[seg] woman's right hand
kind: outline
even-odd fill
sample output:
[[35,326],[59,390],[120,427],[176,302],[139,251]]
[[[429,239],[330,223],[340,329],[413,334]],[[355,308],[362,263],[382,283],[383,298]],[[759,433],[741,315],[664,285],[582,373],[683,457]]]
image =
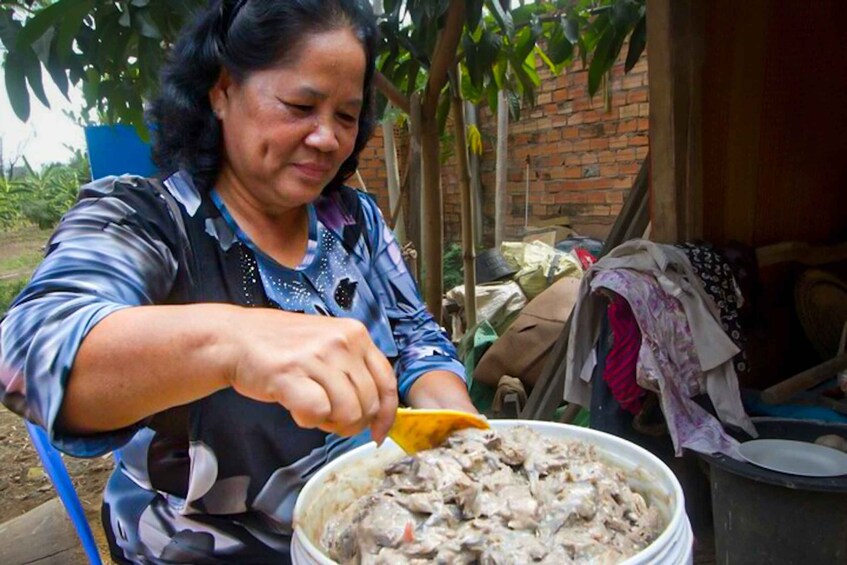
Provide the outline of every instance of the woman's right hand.
[[392,424],[398,403],[396,377],[389,362],[373,342],[365,326],[357,320],[291,313],[267,308],[240,308],[229,327],[232,332],[227,349],[229,383],[239,394],[263,402],[276,402],[288,409],[296,423],[303,428],[315,428],[346,436],[354,435],[369,426],[375,441],[382,442]]

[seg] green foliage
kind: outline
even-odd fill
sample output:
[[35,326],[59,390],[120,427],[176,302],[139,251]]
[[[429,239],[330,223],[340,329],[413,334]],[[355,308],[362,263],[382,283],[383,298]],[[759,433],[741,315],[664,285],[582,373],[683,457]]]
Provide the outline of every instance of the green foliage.
[[[541,83],[536,67],[542,61],[554,74],[558,74],[578,57],[589,71],[589,94],[593,96],[617,59],[624,43],[630,37],[626,63],[627,72],[635,65],[646,45],[646,0],[562,0],[527,3],[511,10],[503,9],[499,0],[466,1],[466,20],[456,59],[461,64],[461,97],[476,104],[487,103],[492,108],[496,106],[497,92],[503,89],[507,91],[510,111],[514,119],[519,119],[521,104],[534,105],[536,91]],[[405,1],[386,2],[386,11],[380,20],[383,42],[378,68],[396,86],[407,94],[421,89],[434,52],[436,33],[443,25],[448,2]]]
[[25,122],[30,112],[30,92],[49,107],[43,88],[42,69],[46,70],[60,91],[67,97],[69,86],[81,83],[87,111],[93,110],[106,117],[106,121],[133,124],[140,133],[147,135],[143,123],[143,102],[155,92],[160,67],[167,47],[172,43],[180,27],[190,11],[201,4],[203,0],[60,0],[36,3],[20,0],[0,3],[0,40],[8,52],[5,62],[6,87],[12,107],[18,117]]
[[28,278],[22,278],[20,279],[0,281],[0,317],[7,311],[9,306],[14,299],[23,289],[28,282]]
[[54,163],[45,166],[39,171],[35,171],[25,159],[26,172],[23,176],[9,180],[0,179],[0,227],[7,229],[11,227],[29,223],[45,230],[56,225],[63,215],[74,203],[80,186],[90,180],[87,157],[78,150],[69,164]]
[[[42,77],[44,69],[66,97],[70,85],[81,84],[86,104],[83,114],[93,112],[108,123],[131,123],[144,137],[143,105],[156,91],[158,71],[185,18],[204,0],[66,0],[44,1],[19,0],[0,3],[0,41],[8,52],[5,61],[6,89],[15,112],[23,121],[29,117],[32,94],[47,106]],[[646,44],[646,0],[537,0],[505,11],[498,0],[466,0],[465,28],[457,56],[462,68],[462,97],[475,103],[496,101],[496,92],[504,87],[510,92],[510,108],[515,119],[519,118],[521,100],[532,105],[540,80],[535,69],[539,60],[558,73],[578,56],[589,70],[589,93],[593,95],[616,60],[627,37],[631,37],[625,70],[634,67]],[[383,42],[377,68],[406,95],[423,88],[440,29],[444,26],[449,0],[384,0],[385,13],[380,17],[379,25]],[[380,96],[380,113],[386,101]]]
[[461,246],[455,243],[451,243],[446,249],[443,255],[443,280],[445,289],[450,289],[463,283],[463,252]]

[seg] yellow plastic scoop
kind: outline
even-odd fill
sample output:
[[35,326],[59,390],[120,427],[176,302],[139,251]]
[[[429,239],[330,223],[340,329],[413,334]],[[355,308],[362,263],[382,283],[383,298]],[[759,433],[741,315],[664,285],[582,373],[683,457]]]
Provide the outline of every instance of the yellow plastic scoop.
[[467,428],[490,429],[487,419],[481,416],[459,411],[442,409],[420,409],[398,408],[396,413],[395,420],[388,433],[388,437],[395,441],[407,454],[413,454],[417,452],[439,446],[449,435],[456,431]]

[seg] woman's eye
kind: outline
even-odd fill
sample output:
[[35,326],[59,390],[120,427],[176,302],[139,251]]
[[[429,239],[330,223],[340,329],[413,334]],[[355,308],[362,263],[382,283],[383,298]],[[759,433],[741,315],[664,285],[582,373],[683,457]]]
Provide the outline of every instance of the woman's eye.
[[284,103],[288,108],[298,113],[302,114],[306,114],[311,112],[312,106],[308,105],[288,103]]
[[358,119],[357,117],[349,114],[347,114],[341,113],[343,114],[339,114],[339,118],[343,121],[347,123],[355,123],[359,120]]

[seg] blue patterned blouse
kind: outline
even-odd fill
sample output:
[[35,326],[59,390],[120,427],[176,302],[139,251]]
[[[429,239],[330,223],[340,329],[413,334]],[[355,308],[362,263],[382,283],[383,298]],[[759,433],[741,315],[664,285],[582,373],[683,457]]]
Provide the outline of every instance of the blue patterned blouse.
[[302,484],[319,468],[338,455],[369,440],[368,433],[349,438],[298,428],[284,407],[252,401],[229,389],[155,416],[128,429],[91,436],[71,435],[55,427],[68,376],[81,341],[95,324],[117,310],[140,305],[220,302],[358,319],[368,327],[372,339],[394,365],[402,401],[417,378],[432,370],[447,370],[464,379],[463,370],[448,339],[423,306],[394,239],[375,204],[367,196],[347,187],[328,191],[309,207],[309,245],[302,263],[294,269],[281,266],[257,248],[235,222],[216,193],[199,194],[187,173],[179,172],[159,183],[138,177],[107,178],[85,186],[75,207],[66,215],[49,242],[46,257],[0,324],[0,398],[7,406],[46,428],[54,445],[73,456],[93,457],[121,447],[122,459],[104,493],[104,523],[114,557],[119,562],[158,563],[287,563],[293,507]]

